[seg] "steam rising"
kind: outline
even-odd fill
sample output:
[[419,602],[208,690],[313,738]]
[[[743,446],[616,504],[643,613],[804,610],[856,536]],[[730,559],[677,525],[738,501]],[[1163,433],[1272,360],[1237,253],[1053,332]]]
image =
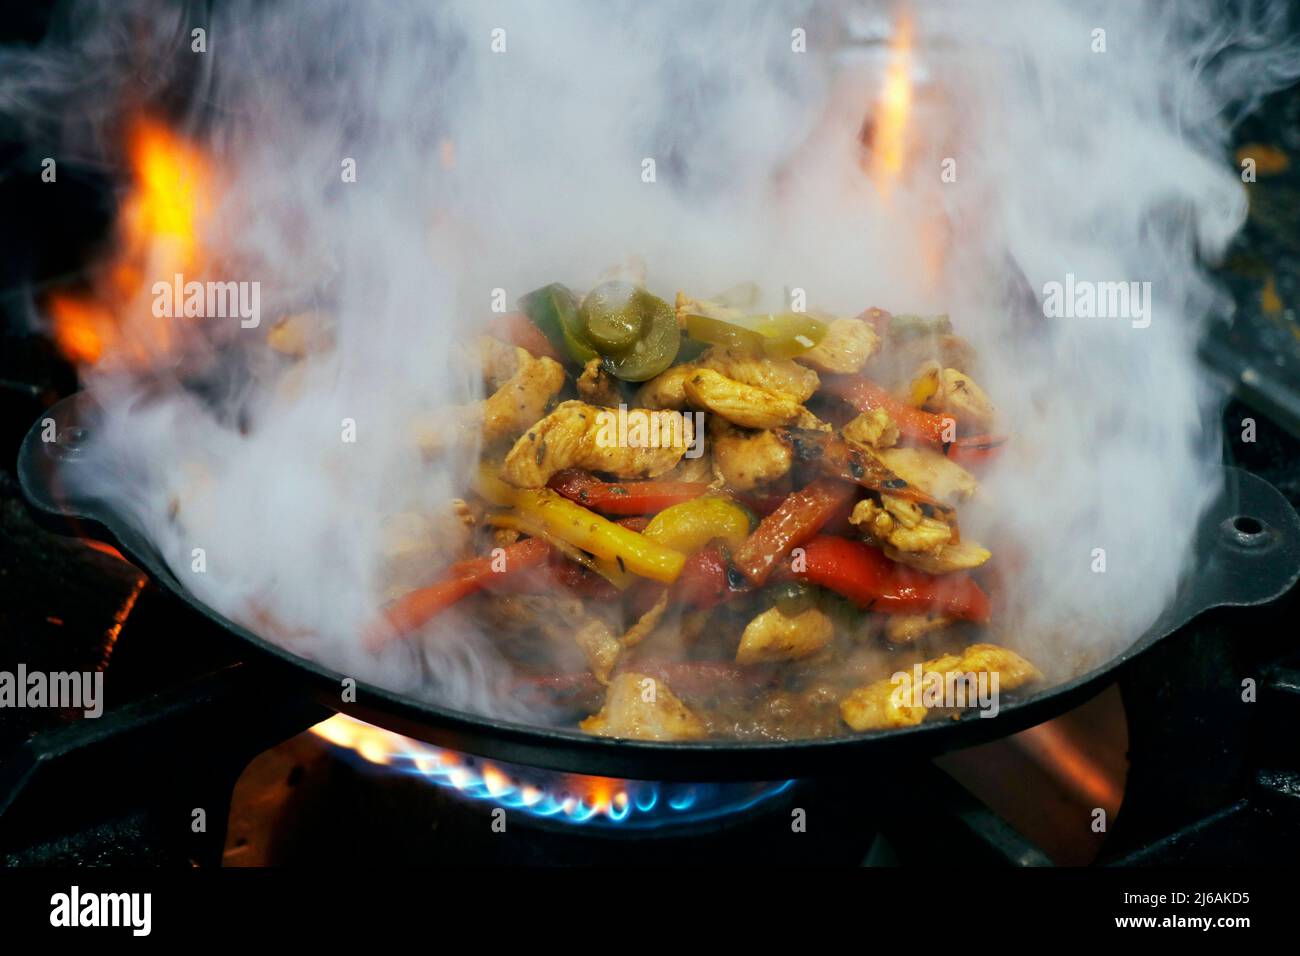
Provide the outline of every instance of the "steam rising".
[[[500,287],[511,299],[553,280],[589,288],[609,266],[640,256],[652,292],[707,294],[754,279],[776,309],[788,288],[806,289],[809,307],[853,316],[872,304],[898,312],[946,312],[981,355],[978,379],[996,402],[1014,442],[963,517],[963,531],[992,549],[1002,584],[995,638],[1024,649],[1057,677],[1139,635],[1169,602],[1188,558],[1195,520],[1216,491],[1216,420],[1222,397],[1193,357],[1202,322],[1229,307],[1201,270],[1243,223],[1245,192],[1223,151],[1231,121],[1298,70],[1275,8],[1252,4],[1228,14],[1221,4],[953,3],[912,9],[916,91],[903,176],[885,192],[868,175],[858,135],[879,94],[886,50],[853,41],[895,22],[892,5],[384,3],[220,3],[207,25],[207,54],[190,53],[190,19],[164,4],[83,4],[71,41],[3,62],[0,105],[47,134],[54,102],[85,119],[61,122],[64,148],[107,149],[121,112],[139,109],[140,64],[199,70],[190,127],[212,160],[215,206],[202,238],[210,277],[261,282],[264,323],[252,331],[225,319],[176,319],[189,356],[171,378],[91,371],[86,377],[109,416],[94,446],[96,493],[112,495],[148,532],[187,588],[231,617],[343,672],[475,711],[526,717],[499,684],[508,666],[460,619],[423,641],[368,655],[359,639],[389,584],[378,515],[439,511],[464,489],[469,459],[429,466],[414,447],[413,420],[482,397],[477,365],[464,356]],[[1042,288],[1069,275],[1091,282],[1151,282],[1152,324],[1139,329],[1126,318],[1043,318]],[[287,383],[259,343],[277,314],[315,308],[333,317],[336,348],[304,363]],[[197,375],[210,384],[202,401],[178,384]],[[807,53],[791,52],[793,29],[807,30]],[[956,182],[940,181],[944,159],[955,159]],[[340,439],[344,419],[356,422],[355,444]],[[343,160],[356,160],[356,183],[342,180]],[[193,573],[193,548],[204,549],[206,572]],[[1106,52],[1094,52],[1094,29],[1105,29]],[[655,159],[655,182],[643,182],[644,159]],[[1094,572],[1095,549],[1105,549],[1106,573]],[[493,30],[504,29],[505,52],[493,51]]]

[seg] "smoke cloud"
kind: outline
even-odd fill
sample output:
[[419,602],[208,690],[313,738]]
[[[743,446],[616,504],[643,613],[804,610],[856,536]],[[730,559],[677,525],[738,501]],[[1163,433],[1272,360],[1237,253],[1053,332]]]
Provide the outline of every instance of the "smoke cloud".
[[[447,633],[371,655],[359,640],[388,585],[383,515],[438,512],[465,489],[470,458],[431,465],[418,453],[411,422],[483,396],[477,364],[465,357],[500,288],[510,299],[553,280],[587,288],[609,267],[639,256],[654,292],[708,294],[752,279],[774,309],[797,287],[812,308],[851,315],[873,305],[899,312],[947,312],[980,354],[979,381],[996,403],[1013,442],[963,517],[963,532],[989,545],[1001,574],[995,638],[1026,649],[1057,678],[1137,637],[1168,603],[1187,564],[1196,519],[1217,490],[1217,414],[1224,396],[1194,359],[1203,324],[1231,308],[1205,271],[1244,221],[1246,192],[1224,149],[1231,126],[1267,92],[1300,74],[1281,5],[994,2],[915,5],[750,3],[324,3],[217,3],[207,19],[168,4],[87,2],[69,9],[65,29],[40,49],[3,53],[0,108],[65,151],[113,159],[123,121],[182,85],[186,109],[170,117],[209,157],[212,205],[200,239],[213,278],[259,282],[264,316],[314,309],[331,317],[334,348],[299,364],[290,379],[262,353],[269,322],[175,318],[167,370],[88,369],[85,380],[107,410],[92,449],[94,483],[140,524],[197,597],[299,653],[351,674],[477,712],[526,716],[498,686],[508,667],[460,617],[446,620]],[[902,16],[911,21],[913,105],[898,179],[882,190],[859,134],[878,108],[891,53],[882,42]],[[1045,316],[1046,289],[1069,278],[1076,286],[1133,282],[1148,290],[1145,315]],[[122,318],[157,349],[144,298]],[[193,52],[193,27],[205,29],[206,52]]]

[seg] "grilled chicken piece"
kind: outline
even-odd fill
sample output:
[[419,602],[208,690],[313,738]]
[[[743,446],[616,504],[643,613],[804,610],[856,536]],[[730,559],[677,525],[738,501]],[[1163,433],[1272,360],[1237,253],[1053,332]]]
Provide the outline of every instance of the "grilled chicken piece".
[[623,646],[602,619],[590,618],[576,628],[570,621],[560,631],[565,634],[571,634],[572,638],[583,652],[592,673],[601,683],[608,683]]
[[815,393],[821,382],[817,373],[790,360],[772,359],[753,355],[743,350],[715,346],[704,353],[696,361],[670,368],[645,384],[638,393],[637,402],[644,407],[680,409],[693,402],[686,390],[686,384],[698,370],[705,369],[745,386],[751,386],[791,398],[795,404],[804,402]]
[[670,472],[663,476],[665,480],[709,483],[714,480],[713,466],[710,454],[705,452],[701,448],[701,453],[695,457],[684,456],[677,466]]
[[834,635],[834,625],[827,616],[815,608],[810,608],[795,616],[786,616],[778,608],[774,607],[754,617],[745,628],[735,658],[738,664],[799,660],[815,654],[830,643]]
[[867,361],[879,351],[881,343],[878,335],[867,322],[854,318],[840,318],[832,321],[823,340],[814,348],[797,357],[798,362],[827,373],[846,374],[859,372]]
[[685,393],[691,404],[706,409],[736,425],[751,428],[772,428],[793,423],[799,420],[804,410],[797,400],[784,393],[739,382],[711,369],[700,368],[684,382]]
[[590,404],[616,408],[623,400],[615,379],[603,367],[599,358],[592,358],[584,367],[583,371],[576,381],[576,389],[580,398]]
[[433,455],[451,446],[471,445],[481,440],[484,445],[505,439],[513,439],[544,415],[548,405],[564,386],[565,378],[563,366],[549,358],[535,358],[524,349],[515,347],[513,351],[513,370],[510,370],[511,355],[498,349],[485,350],[483,357],[485,377],[491,382],[505,375],[509,375],[490,397],[474,405],[444,409],[417,422],[415,427],[417,442],[426,454]]
[[953,623],[953,619],[942,615],[925,613],[926,614],[903,614],[887,615],[885,626],[885,637],[891,644],[904,645],[913,643],[925,635],[944,628]]
[[636,398],[638,406],[651,409],[683,409],[688,401],[684,388],[686,380],[696,372],[695,364],[687,364],[671,367],[644,384],[638,392]]
[[915,551],[901,550],[888,543],[881,544],[883,553],[892,560],[931,574],[942,574],[974,569],[985,563],[991,556],[991,552],[977,544],[967,540],[957,542],[949,542],[932,551]]
[[568,401],[561,404],[519,438],[504,460],[502,474],[503,479],[518,487],[541,487],[555,472],[572,467],[608,473],[624,479],[658,477],[676,466],[692,440],[693,423],[690,417],[673,411],[628,410],[628,416],[646,416],[628,419],[629,438],[634,437],[633,429],[638,421],[645,422],[650,447],[633,447],[619,444],[613,412],[578,401]]
[[901,552],[935,552],[952,540],[952,528],[944,522],[927,516],[913,503],[888,495],[882,495],[880,504],[870,498],[857,502],[848,520],[870,537],[884,545],[889,545]]
[[859,415],[844,425],[840,432],[844,438],[862,445],[877,449],[887,448],[895,445],[899,439],[901,432],[885,410],[878,408]]
[[954,368],[942,367],[936,362],[929,362],[919,368],[911,381],[910,392],[914,401],[923,402],[924,407],[931,411],[949,414],[959,422],[985,432],[991,428],[995,417],[995,410],[986,393],[966,374]]
[[622,649],[622,645],[604,620],[590,613],[578,598],[550,596],[544,609],[534,609],[534,620],[544,635],[556,642],[573,641],[582,652],[591,672],[601,683],[607,683]]
[[516,348],[517,367],[515,373],[483,404],[483,440],[486,445],[501,439],[515,438],[543,415],[548,405],[564,386],[565,379],[562,365],[549,358],[535,358],[523,348]]
[[596,735],[634,739],[667,741],[698,739],[706,735],[705,725],[681,700],[676,697],[665,683],[635,672],[625,672],[615,676],[609,685],[603,707],[598,713],[582,721],[580,725],[583,730]]
[[717,416],[709,421],[709,431],[714,473],[729,488],[742,491],[749,490],[782,477],[790,470],[794,458],[790,448],[770,430],[755,431],[739,429]]
[[786,395],[798,403],[804,403],[815,394],[821,383],[817,372],[788,359],[778,359],[756,356],[742,349],[715,346],[703,354],[694,364],[698,367],[712,370],[741,383]]
[[971,473],[939,452],[930,448],[910,447],[876,449],[876,457],[893,472],[938,500],[945,501],[955,501],[969,499],[978,488],[978,483]]
[[1009,650],[993,644],[982,643],[968,646],[960,656],[950,654],[925,662],[922,666],[923,675],[936,675],[922,678],[923,685],[913,693],[913,671],[904,671],[850,692],[840,703],[841,718],[854,730],[863,731],[911,726],[921,723],[927,715],[929,709],[921,702],[920,695],[925,683],[931,679],[945,685],[966,675],[997,674],[998,691],[1013,689],[1043,677],[1041,672],[1029,661]]

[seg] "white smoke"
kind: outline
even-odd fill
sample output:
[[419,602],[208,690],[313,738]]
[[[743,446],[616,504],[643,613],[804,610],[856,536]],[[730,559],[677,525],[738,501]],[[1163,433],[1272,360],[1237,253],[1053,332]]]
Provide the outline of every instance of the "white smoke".
[[[982,506],[963,511],[965,533],[988,541],[1001,565],[1004,637],[1072,661],[1103,646],[1102,634],[1137,636],[1169,601],[1188,557],[1195,519],[1216,490],[1216,391],[1194,359],[1202,322],[1227,307],[1202,270],[1242,223],[1245,194],[1223,150],[1230,124],[1264,92],[1300,72],[1274,5],[999,2],[903,6],[766,3],[326,3],[220,3],[206,21],[207,53],[191,52],[191,16],[165,4],[81,4],[67,45],[6,57],[3,108],[48,131],[50,115],[78,148],[107,147],[114,116],[140,107],[140,74],[158,90],[172,63],[194,83],[187,125],[212,158],[219,202],[204,236],[227,278],[262,282],[264,314],[319,306],[334,316],[336,349],[308,365],[291,399],[248,345],[266,332],[205,321],[187,330],[216,408],[166,380],[89,374],[109,418],[95,445],[97,482],[142,524],[181,578],[204,601],[301,653],[348,673],[478,711],[519,712],[493,691],[503,666],[469,627],[371,657],[359,644],[383,587],[377,515],[438,508],[464,488],[464,467],[429,468],[411,441],[412,417],[481,396],[477,368],[460,351],[487,318],[494,288],[516,297],[552,280],[584,286],[629,255],[645,259],[651,291],[705,294],[754,279],[775,307],[789,288],[805,289],[810,307],[852,315],[873,304],[899,312],[945,311],[981,353],[982,378],[1014,439],[1005,460],[988,476]],[[903,177],[885,199],[865,172],[858,131],[878,100],[886,54],[846,50],[856,33],[895,22],[901,11],[914,18],[916,101]],[[1150,281],[1153,321],[1142,329],[1123,319],[1046,319],[1032,296],[1069,273],[1091,282]],[[343,420],[356,422],[356,443],[340,440]],[[943,160],[955,160],[956,181],[940,180]],[[792,49],[793,30],[806,30],[807,52]],[[340,176],[344,160],[356,161],[356,183]],[[1106,551],[1106,573],[1093,572],[1096,548]],[[207,571],[193,573],[194,548],[202,548]]]

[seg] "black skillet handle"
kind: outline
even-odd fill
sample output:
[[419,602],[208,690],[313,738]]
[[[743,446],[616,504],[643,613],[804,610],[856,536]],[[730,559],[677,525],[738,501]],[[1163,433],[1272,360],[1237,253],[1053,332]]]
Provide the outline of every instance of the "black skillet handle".
[[1223,491],[1200,519],[1195,542],[1194,563],[1172,606],[1163,616],[1154,632],[1162,635],[1173,632],[1204,611],[1215,607],[1265,605],[1285,595],[1300,579],[1300,517],[1286,499],[1272,485],[1257,476],[1234,467],[1225,467]]
[[78,481],[78,470],[104,466],[101,462],[92,462],[87,452],[90,439],[100,420],[100,410],[86,392],[78,392],[54,404],[30,428],[19,449],[17,473],[21,489],[38,521],[53,531],[96,539],[116,546],[130,560],[155,577],[171,577],[166,565],[152,543],[107,502],[76,490],[91,487],[92,483]]
[[74,526],[82,533],[81,521],[98,522],[102,512],[95,501],[78,497],[68,489],[67,478],[84,462],[87,442],[98,418],[98,411],[86,392],[78,392],[53,404],[30,428],[19,449],[17,472],[20,486],[29,504],[35,508],[43,519]]

